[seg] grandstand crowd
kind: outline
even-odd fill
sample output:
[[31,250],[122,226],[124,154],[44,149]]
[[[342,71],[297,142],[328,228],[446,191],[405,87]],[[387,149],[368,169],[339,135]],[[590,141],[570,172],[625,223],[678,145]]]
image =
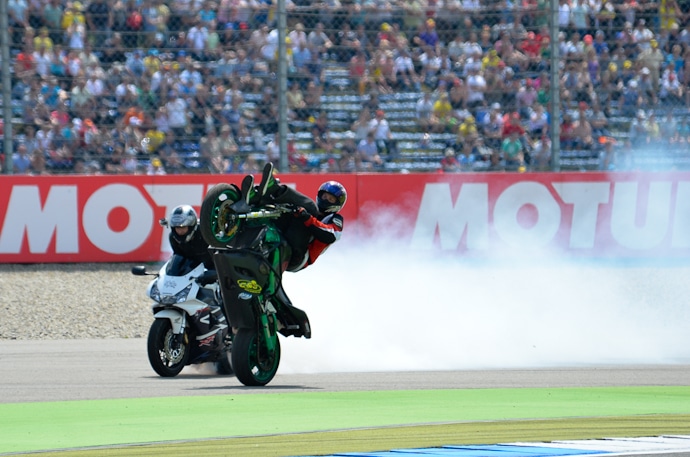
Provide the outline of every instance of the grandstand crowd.
[[[447,172],[478,170],[548,170],[553,167],[549,134],[551,123],[559,122],[562,156],[594,157],[596,170],[633,169],[638,151],[690,152],[690,0],[559,0],[557,37],[549,36],[550,0],[327,0],[318,4],[302,0],[286,0],[288,29],[286,33],[288,80],[288,162],[292,172],[411,171],[403,165],[408,155],[424,154],[424,142],[443,145],[428,154],[432,163],[426,169]],[[13,174],[99,173],[106,174],[242,173],[258,172],[265,161],[279,162],[276,0],[89,0],[8,0],[10,51],[12,75]],[[562,116],[551,120],[551,39],[558,40],[559,94]],[[398,100],[402,94],[413,94],[415,104],[402,109],[414,122],[399,122],[405,116],[383,109],[385,102]],[[411,151],[402,147],[403,134],[415,141]],[[357,109],[339,112],[337,107],[353,100]]]

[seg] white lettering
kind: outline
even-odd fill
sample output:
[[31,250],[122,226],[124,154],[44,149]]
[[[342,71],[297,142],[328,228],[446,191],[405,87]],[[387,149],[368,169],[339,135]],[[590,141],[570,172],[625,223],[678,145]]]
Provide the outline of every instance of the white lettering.
[[[102,187],[92,194],[84,206],[83,215],[83,226],[85,234],[94,245],[105,252],[115,254],[124,254],[138,249],[146,240],[149,236],[152,228],[153,218],[153,211],[149,202],[136,187],[124,184],[113,184]],[[123,208],[128,212],[129,216],[128,224],[125,229],[119,232],[113,231],[108,224],[108,216],[114,208]]]
[[[202,200],[205,194],[203,184],[180,184],[178,185],[145,185],[144,187],[157,205],[165,208],[165,217],[168,217],[174,208],[179,205],[186,204],[194,206],[199,211]],[[171,252],[171,248],[168,240],[169,230],[163,230],[161,242],[161,252]]]
[[[611,232],[614,239],[622,246],[632,249],[649,249],[659,245],[666,235],[669,225],[671,192],[672,188],[671,182],[650,182],[646,210],[646,220],[641,224],[635,223],[638,211],[638,182],[616,182],[614,189],[611,216]],[[641,203],[639,209],[643,208]]]
[[455,206],[453,206],[449,183],[433,183],[425,186],[411,241],[411,247],[418,249],[432,249],[437,227],[439,233],[442,250],[456,250],[465,231],[467,232],[467,250],[488,249],[488,185],[484,183],[463,184],[458,195]]
[[675,202],[675,210],[673,216],[673,234],[671,244],[672,248],[690,248],[690,183],[682,181],[678,183]]
[[77,200],[77,187],[56,185],[51,187],[45,201],[45,205],[42,205],[38,186],[27,186],[15,185],[12,189],[0,236],[0,253],[16,254],[20,252],[25,229],[26,231],[30,253],[41,254],[45,253],[55,233],[55,248],[57,253],[79,253],[79,240]]
[[[547,188],[543,184],[535,182],[519,182],[507,188],[497,199],[494,210],[494,226],[497,233],[505,242],[514,247],[534,247],[543,246],[552,241],[560,226],[561,214],[561,209]],[[537,209],[538,219],[532,227],[523,227],[518,220],[518,212],[523,206],[528,204],[532,205]]]
[[610,195],[610,182],[567,182],[565,183],[554,183],[553,186],[565,203],[573,205],[572,219],[570,233],[569,247],[575,249],[590,249],[594,247],[597,230],[598,213],[600,205],[608,202]]

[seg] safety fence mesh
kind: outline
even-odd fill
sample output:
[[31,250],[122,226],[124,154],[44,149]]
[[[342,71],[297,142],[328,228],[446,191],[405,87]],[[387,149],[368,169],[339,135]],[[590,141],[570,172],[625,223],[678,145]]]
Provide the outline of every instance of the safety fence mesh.
[[[650,170],[687,169],[690,158],[689,94],[690,72],[690,6],[688,0],[560,0],[558,15],[559,81],[551,81],[550,2],[545,0],[327,0],[322,3],[287,0],[287,67],[288,162],[292,171],[319,172],[385,171],[389,172],[513,170]],[[143,0],[39,1],[9,0],[14,150],[12,162],[16,173],[202,173],[257,172],[267,159],[279,164],[278,33],[274,0]],[[560,153],[555,164],[551,155],[550,125],[560,124]],[[551,119],[551,84],[558,86],[562,115]]]

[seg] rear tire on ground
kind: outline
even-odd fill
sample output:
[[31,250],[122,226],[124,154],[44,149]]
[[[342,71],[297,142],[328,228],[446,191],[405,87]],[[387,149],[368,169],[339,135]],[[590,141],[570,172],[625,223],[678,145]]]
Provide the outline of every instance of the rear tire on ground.
[[233,370],[231,362],[231,352],[228,350],[224,350],[221,354],[219,359],[215,363],[216,370],[219,375],[229,376],[234,374],[234,370]]
[[233,338],[232,355],[232,365],[238,380],[243,384],[247,386],[264,386],[270,382],[277,372],[280,361],[281,351],[279,338],[275,334],[275,349],[269,354],[266,349],[265,344],[259,341],[258,334],[251,329],[241,328]]

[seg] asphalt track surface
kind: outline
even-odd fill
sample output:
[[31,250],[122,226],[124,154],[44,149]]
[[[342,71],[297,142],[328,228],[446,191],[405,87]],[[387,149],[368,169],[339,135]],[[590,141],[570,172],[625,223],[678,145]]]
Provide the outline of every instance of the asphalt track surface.
[[216,376],[208,365],[186,367],[181,374],[171,379],[161,378],[154,373],[146,358],[146,339],[111,339],[100,340],[0,341],[0,403],[159,397],[203,395],[359,391],[433,389],[510,388],[642,386],[687,386],[690,382],[690,365],[609,366],[538,369],[440,371],[428,372],[378,372],[291,374],[277,374],[268,386],[259,388],[245,387],[234,377]]
[[[0,364],[2,375],[0,382],[0,403],[14,403],[56,401],[195,396],[282,393],[332,392],[441,389],[534,388],[643,386],[687,386],[690,379],[690,365],[609,366],[536,369],[440,371],[426,372],[376,372],[305,374],[280,374],[265,388],[250,388],[242,385],[235,378],[214,375],[208,366],[186,368],[181,375],[173,379],[159,378],[151,369],[146,358],[146,347],[144,339],[114,339],[106,340],[0,341]],[[688,456],[687,452],[660,451],[641,455]]]

